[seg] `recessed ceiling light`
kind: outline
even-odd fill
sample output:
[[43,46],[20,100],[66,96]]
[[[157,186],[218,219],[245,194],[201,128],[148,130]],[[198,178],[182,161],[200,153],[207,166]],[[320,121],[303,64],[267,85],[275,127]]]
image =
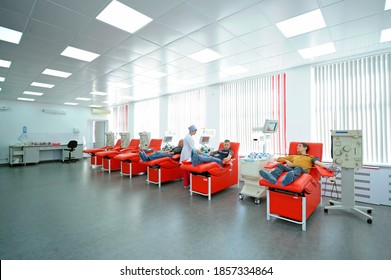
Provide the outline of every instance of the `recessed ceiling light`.
[[329,43],[328,43],[320,45],[313,47],[303,49],[299,50],[298,51],[302,57],[306,59],[320,56],[336,52],[336,50],[333,43],[331,42]]
[[77,97],[78,98],[74,98],[77,100],[84,101],[89,101],[92,99],[90,98]]
[[49,68],[45,69],[42,73],[43,74],[53,76],[64,78],[65,78],[69,77],[72,73],[56,70],[50,69]]
[[108,94],[108,93],[96,91],[94,91],[89,94],[93,95],[97,95],[104,96]]
[[249,70],[239,65],[235,66],[227,68],[221,70],[222,72],[228,75],[232,75],[248,72]]
[[71,105],[74,106],[79,104],[77,103],[69,102],[65,102],[64,105]]
[[99,54],[98,54],[80,49],[69,46],[61,53],[61,55],[76,59],[89,62],[93,61],[95,58],[99,57]]
[[23,94],[30,95],[41,96],[45,93],[38,92],[28,91],[24,91]]
[[288,38],[316,30],[326,27],[326,25],[321,12],[319,9],[313,11],[282,21],[276,24],[276,25],[284,35],[284,36]]
[[384,11],[385,9],[385,11],[391,9],[391,0],[386,0],[385,5]]
[[19,97],[18,99],[17,97],[17,100],[24,101],[31,101],[29,102],[35,101],[35,99],[27,98],[23,98]]
[[0,77],[0,82],[4,82],[5,80],[5,78],[4,77]]
[[119,2],[114,0],[95,18],[99,20],[130,33],[134,33],[135,32],[147,24],[152,21],[152,19],[137,11]]
[[50,84],[36,82],[32,82],[34,83],[31,83],[31,87],[32,86],[47,88],[52,88],[56,85]]
[[222,56],[216,52],[210,49],[204,49],[204,50],[194,53],[191,55],[189,57],[202,63],[206,63],[222,58]]
[[9,68],[11,64],[11,61],[4,60],[0,59],[0,67],[2,67]]
[[391,41],[391,28],[386,29],[382,30],[381,35],[380,43],[381,41],[381,43]]
[[100,108],[103,106],[99,105],[89,105],[89,107],[96,108]]
[[19,44],[22,34],[21,32],[10,29],[3,27],[0,26],[0,40],[1,40],[16,44]]

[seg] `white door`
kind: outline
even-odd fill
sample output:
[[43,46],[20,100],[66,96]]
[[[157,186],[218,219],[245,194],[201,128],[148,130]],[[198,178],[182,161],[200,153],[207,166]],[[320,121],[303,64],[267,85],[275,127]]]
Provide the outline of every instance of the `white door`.
[[105,134],[107,125],[107,121],[103,121],[93,121],[93,148],[99,148],[103,146],[105,146]]

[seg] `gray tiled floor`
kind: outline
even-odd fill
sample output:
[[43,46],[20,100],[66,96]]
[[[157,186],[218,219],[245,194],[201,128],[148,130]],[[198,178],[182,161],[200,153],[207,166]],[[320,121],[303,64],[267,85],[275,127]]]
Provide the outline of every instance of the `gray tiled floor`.
[[188,190],[183,188],[181,180],[165,184],[160,189],[155,185],[146,185],[145,174],[128,179],[115,172],[110,174],[90,167],[88,160],[70,164],[54,162],[25,166],[0,166],[0,259],[7,259],[193,259],[391,259],[391,208],[386,206],[374,206],[372,225],[366,223],[366,219],[354,213],[333,210],[326,215],[320,206],[309,219],[306,233],[298,225],[275,219],[267,221],[265,215],[265,200],[256,206],[251,198],[238,200],[239,187],[233,187],[214,195],[211,201],[199,195],[190,196]]

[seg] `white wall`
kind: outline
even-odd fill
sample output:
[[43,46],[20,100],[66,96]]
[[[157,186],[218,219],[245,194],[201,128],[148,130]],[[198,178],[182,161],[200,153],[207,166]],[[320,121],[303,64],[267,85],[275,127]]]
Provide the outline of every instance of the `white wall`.
[[[9,158],[9,146],[22,142],[17,139],[22,135],[22,127],[27,125],[27,134],[31,137],[30,141],[34,141],[38,139],[45,142],[63,142],[60,144],[67,144],[71,137],[81,143],[86,144],[86,147],[92,147],[91,133],[88,124],[88,120],[107,120],[110,115],[93,115],[90,108],[85,108],[65,106],[58,106],[31,102],[27,102],[0,100],[0,106],[5,106],[10,108],[7,110],[0,110],[0,163],[7,163],[7,158]],[[44,113],[41,109],[53,109],[65,111],[66,115],[59,115]],[[74,128],[78,128],[80,132],[76,133],[72,132]]]

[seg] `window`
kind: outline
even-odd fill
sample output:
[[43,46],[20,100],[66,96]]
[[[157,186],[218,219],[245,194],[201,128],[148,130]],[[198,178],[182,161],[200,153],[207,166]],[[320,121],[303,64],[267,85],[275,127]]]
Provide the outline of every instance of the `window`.
[[247,154],[253,151],[262,151],[263,148],[259,142],[253,140],[253,128],[259,128],[263,126],[265,119],[275,119],[279,120],[279,128],[277,133],[271,134],[271,143],[268,147],[267,152],[275,154],[284,154],[286,151],[286,121],[285,123],[286,107],[285,103],[286,97],[286,73],[263,77],[221,85],[220,92],[221,92],[220,113],[220,133],[232,141],[240,142],[240,154]]
[[135,138],[138,138],[139,132],[145,131],[151,133],[151,138],[160,138],[159,133],[159,126],[160,128],[159,121],[160,117],[159,102],[159,98],[149,100],[137,102],[134,105],[134,134]]
[[114,132],[116,140],[117,139],[119,138],[119,133],[128,131],[128,118],[129,120],[128,113],[128,104],[119,106],[113,108],[110,122],[110,126],[109,130],[113,132]]
[[390,53],[388,53],[330,64],[318,66],[312,69],[312,84],[314,97],[313,102],[314,116],[312,126],[312,139],[324,143],[324,160],[331,160],[331,141],[330,130],[362,130],[363,138],[363,156],[365,164],[389,164],[391,160],[391,115],[390,78],[391,72]]
[[168,125],[167,130],[176,132],[177,139],[183,138],[188,132],[188,127],[193,124],[200,130],[200,129],[205,127],[206,111],[205,112],[206,104],[206,89],[201,89],[173,95],[168,96]]

